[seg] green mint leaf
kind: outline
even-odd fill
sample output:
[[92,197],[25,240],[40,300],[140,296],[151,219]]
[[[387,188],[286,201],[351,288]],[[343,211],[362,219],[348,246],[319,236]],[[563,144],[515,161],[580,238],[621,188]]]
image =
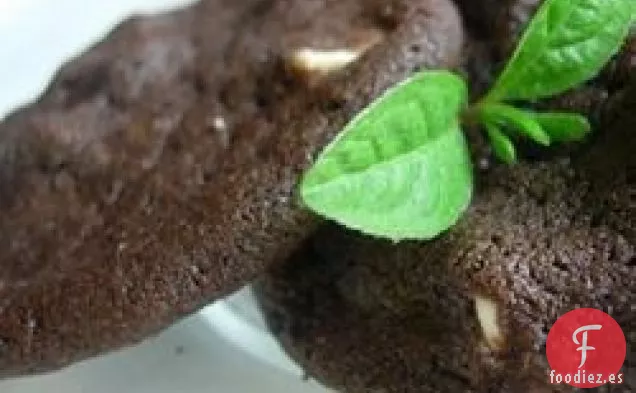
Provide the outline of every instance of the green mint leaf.
[[551,112],[547,113],[534,113],[533,117],[542,127],[549,136],[552,141],[559,142],[570,142],[579,141],[585,138],[591,131],[591,126],[587,118],[579,114],[571,113],[560,113]]
[[514,145],[508,136],[503,133],[497,124],[486,122],[484,125],[492,146],[495,156],[506,164],[512,164],[516,162],[516,150]]
[[505,104],[489,103],[482,103],[478,108],[480,118],[484,124],[497,124],[511,127],[542,145],[546,146],[550,145],[550,139],[548,135],[541,126],[530,113]]
[[527,28],[512,58],[485,99],[487,101],[522,100],[531,100],[558,94],[591,78],[597,74],[605,63],[618,51],[628,34],[629,28],[636,15],[636,0],[546,0],[539,9]]
[[417,74],[388,91],[353,119],[325,149],[305,176],[301,185],[301,195],[306,205],[316,212],[339,223],[367,234],[398,240],[405,239],[431,239],[454,224],[470,203],[473,182],[470,156],[459,122],[459,113],[466,105],[468,98],[467,87],[461,78],[446,71],[426,71]]

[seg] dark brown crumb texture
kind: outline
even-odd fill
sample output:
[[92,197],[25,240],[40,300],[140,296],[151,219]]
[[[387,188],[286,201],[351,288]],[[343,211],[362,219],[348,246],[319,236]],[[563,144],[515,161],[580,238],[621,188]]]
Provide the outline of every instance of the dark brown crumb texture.
[[[0,376],[54,369],[103,351],[134,343],[248,282],[270,265],[282,260],[315,228],[317,220],[299,205],[294,192],[298,177],[320,148],[350,117],[388,87],[421,67],[450,68],[459,63],[463,32],[457,10],[446,0],[327,0],[205,0],[188,9],[160,16],[138,17],[125,22],[99,44],[63,67],[45,94],[37,102],[13,114],[0,127]],[[338,73],[319,77],[295,71],[287,59],[300,47],[336,48],[355,46],[370,40],[369,49],[356,64]]]
[[[544,150],[522,146],[522,164],[510,168],[495,162],[479,137],[474,138],[477,184],[475,199],[466,216],[446,234],[426,244],[411,242],[396,244],[364,237],[331,225],[324,226],[300,247],[285,265],[276,267],[258,282],[260,300],[271,327],[289,353],[304,366],[309,374],[341,391],[350,393],[427,392],[554,392],[574,390],[548,384],[544,339],[557,317],[577,307],[594,307],[608,312],[620,323],[628,341],[627,359],[623,371],[626,384],[595,389],[601,392],[630,392],[636,390],[636,156],[636,82],[635,40],[632,36],[626,46],[596,79],[576,90],[540,104],[545,107],[571,110],[590,115],[596,131],[587,143]],[[464,67],[473,83],[482,86],[496,70],[539,1],[495,2],[502,7],[487,7],[492,1],[460,2],[469,32]],[[488,342],[478,318],[476,298],[493,303],[498,311],[497,321],[503,337],[497,346]]]

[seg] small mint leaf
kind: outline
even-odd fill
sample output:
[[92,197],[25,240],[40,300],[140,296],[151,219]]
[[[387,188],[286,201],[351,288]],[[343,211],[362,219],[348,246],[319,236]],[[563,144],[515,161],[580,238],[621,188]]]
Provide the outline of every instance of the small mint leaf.
[[524,111],[505,104],[487,103],[482,103],[478,108],[480,117],[485,124],[500,124],[511,127],[521,133],[533,140],[545,146],[550,145],[550,139],[548,135],[532,115]]
[[579,141],[585,138],[591,132],[591,126],[586,117],[579,114],[571,113],[564,113],[550,112],[548,113],[536,113],[532,114],[534,118],[542,127],[549,136],[552,141],[559,142],[570,142]]
[[636,0],[546,0],[537,12],[527,28],[512,58],[485,99],[489,102],[511,100],[532,100],[558,94],[579,84],[595,76],[609,59],[618,51],[628,34],[630,25],[636,16]]
[[472,192],[472,167],[466,142],[459,125],[459,113],[466,105],[468,98],[467,87],[460,77],[445,71],[426,71],[417,74],[388,91],[355,117],[325,149],[305,176],[301,185],[301,195],[306,205],[317,213],[351,228],[359,230],[367,234],[394,239],[431,239],[454,224],[469,204]]
[[497,124],[486,122],[484,125],[495,155],[498,159],[507,164],[513,164],[517,161],[516,154],[516,150],[514,145],[508,136],[503,133]]

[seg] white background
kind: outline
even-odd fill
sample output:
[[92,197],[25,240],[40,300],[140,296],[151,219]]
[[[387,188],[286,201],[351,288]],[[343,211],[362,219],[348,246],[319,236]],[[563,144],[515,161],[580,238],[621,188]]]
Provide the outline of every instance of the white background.
[[34,99],[45,86],[63,61],[80,52],[111,29],[113,25],[132,13],[139,12],[156,12],[192,2],[191,0],[117,0],[95,1],[67,0],[0,0],[0,119],[13,107]]

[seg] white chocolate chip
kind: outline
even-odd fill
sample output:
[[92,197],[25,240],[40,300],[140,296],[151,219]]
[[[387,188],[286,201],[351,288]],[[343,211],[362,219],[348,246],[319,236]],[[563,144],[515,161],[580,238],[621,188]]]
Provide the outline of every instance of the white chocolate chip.
[[212,123],[214,127],[215,128],[219,130],[224,130],[227,128],[227,124],[224,118],[219,116],[218,116],[213,119]]
[[206,125],[212,129],[216,131],[220,142],[222,146],[226,148],[229,147],[230,141],[230,133],[227,122],[224,117],[220,116],[215,116],[213,117],[208,117],[206,120]]
[[343,69],[348,65],[356,61],[362,54],[364,50],[341,49],[327,50],[323,50],[311,48],[300,48],[293,52],[290,58],[291,63],[294,67],[304,71],[320,73],[325,74]]
[[491,349],[502,349],[505,339],[504,335],[499,325],[498,305],[491,299],[483,296],[477,295],[475,298],[475,305],[477,317],[487,344],[488,344]]
[[286,54],[286,60],[292,69],[314,76],[321,77],[341,70],[355,62],[367,51],[381,42],[384,37],[384,33],[378,29],[367,28],[365,29],[356,29],[346,34],[338,33],[322,35],[311,42],[301,37],[291,38],[283,44]]

